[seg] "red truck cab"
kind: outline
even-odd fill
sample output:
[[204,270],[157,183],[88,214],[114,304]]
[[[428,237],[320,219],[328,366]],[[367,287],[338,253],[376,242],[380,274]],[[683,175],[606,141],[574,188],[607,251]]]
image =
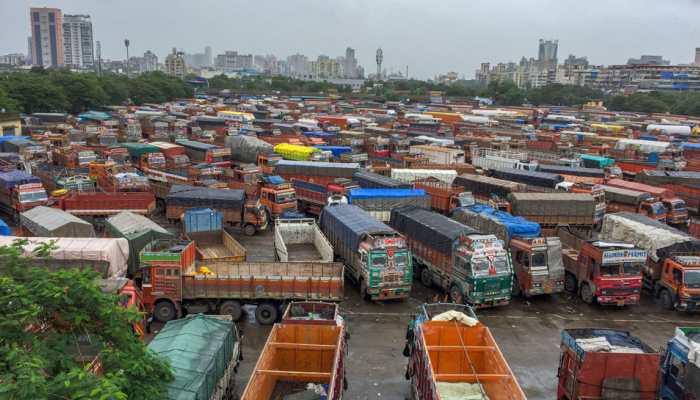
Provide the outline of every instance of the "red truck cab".
[[[639,304],[642,283],[642,269],[647,259],[646,251],[634,248],[634,246],[626,243],[618,243],[594,241],[585,241],[560,232],[560,237],[565,245],[562,252],[565,270],[565,290],[580,294],[583,301],[590,304],[597,301],[601,305],[612,305],[621,306]],[[571,237],[576,241],[572,243]]]

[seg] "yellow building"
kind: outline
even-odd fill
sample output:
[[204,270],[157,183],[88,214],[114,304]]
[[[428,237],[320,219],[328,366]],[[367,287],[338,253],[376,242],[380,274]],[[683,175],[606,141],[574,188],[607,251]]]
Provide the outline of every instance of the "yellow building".
[[21,119],[19,113],[6,113],[0,112],[0,135],[5,136],[20,136],[22,132],[21,125]]

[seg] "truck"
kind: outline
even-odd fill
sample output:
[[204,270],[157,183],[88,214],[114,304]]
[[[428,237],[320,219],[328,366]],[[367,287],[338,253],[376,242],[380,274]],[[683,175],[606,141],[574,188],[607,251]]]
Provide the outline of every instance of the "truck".
[[520,170],[509,168],[502,168],[489,171],[493,177],[499,179],[522,183],[528,185],[553,189],[560,183],[564,181],[564,178],[560,175],[551,173],[535,171]]
[[289,182],[278,176],[264,176],[258,166],[246,165],[226,170],[226,176],[228,179],[228,187],[232,189],[240,189],[245,190],[247,194],[259,198],[261,203],[266,209],[271,218],[281,216],[287,211],[296,211],[297,207],[296,191]]
[[510,256],[503,243],[493,235],[482,233],[471,227],[434,212],[413,206],[405,206],[392,210],[390,225],[405,236],[416,266],[417,274],[425,287],[436,286],[447,292],[452,302],[463,303],[482,308],[507,305],[510,301],[513,275]]
[[573,183],[565,181],[557,185],[556,190],[574,193],[586,193],[592,195],[595,202],[595,209],[594,222],[598,227],[602,220],[606,212],[607,207],[604,188],[600,185],[583,182],[579,182]]
[[338,178],[352,179],[353,174],[361,167],[356,163],[335,163],[315,161],[300,161],[280,160],[275,164],[274,173],[289,181],[296,179],[318,184],[328,184]]
[[541,164],[539,167],[538,171],[543,172],[557,174],[561,175],[565,180],[573,182],[583,182],[595,184],[603,184],[606,177],[606,172],[602,169],[597,168],[575,167],[569,167],[565,166]]
[[[125,308],[132,308],[136,311],[143,313],[144,311],[141,292],[139,288],[133,280],[121,277],[98,279],[98,285],[103,293],[115,296],[119,304]],[[144,338],[146,331],[146,326],[145,319],[141,318],[132,322],[131,327],[134,334],[140,338]]]
[[329,204],[340,203],[346,203],[348,192],[357,186],[351,181],[344,178],[337,178],[327,184],[318,184],[299,179],[293,178],[292,185],[296,193],[297,203],[297,207],[299,211],[316,216],[320,215],[324,207]]
[[246,259],[246,249],[237,241],[224,229],[218,230],[190,232],[185,232],[185,238],[194,242],[196,247],[196,259],[204,265],[214,262],[244,262]]
[[600,185],[604,191],[607,204],[606,213],[631,212],[640,214],[661,222],[665,222],[666,218],[666,209],[662,203],[648,193],[604,185]]
[[646,262],[647,254],[645,250],[636,248],[633,244],[617,241],[594,241],[584,240],[562,227],[558,232],[562,243],[562,254],[564,266],[566,271],[564,284],[567,291],[579,295],[584,302],[590,304],[596,302],[601,305],[614,305],[619,307],[627,305],[635,305],[639,303],[642,286],[642,269]]
[[165,200],[166,206],[166,217],[170,220],[179,220],[187,209],[198,208],[210,208],[220,211],[223,215],[223,221],[234,226],[240,226],[246,235],[251,236],[258,232],[266,229],[270,218],[267,212],[257,199],[249,199],[244,190],[215,189],[185,185],[173,185]]
[[306,219],[279,219],[275,221],[275,230],[274,245],[277,259],[282,262],[332,262],[334,255],[332,247],[316,223],[314,219],[304,218]]
[[48,201],[48,197],[45,189],[39,178],[23,171],[17,170],[0,172],[0,209],[15,219],[19,219],[19,214],[36,206],[42,205],[46,205]]
[[225,167],[230,166],[231,150],[230,148],[225,148],[212,144],[184,139],[176,139],[176,144],[183,146],[187,155],[192,163],[205,163],[214,164],[218,166]]
[[[213,316],[194,314],[180,320],[169,321],[153,338],[147,346],[150,351],[168,361],[176,377],[174,381],[166,383],[167,392],[166,399],[192,398],[204,400],[223,400],[235,397],[235,375],[242,357],[241,348],[241,337],[236,325],[229,316],[221,315]],[[191,369],[193,365],[199,365],[195,372]]]
[[442,182],[436,179],[417,180],[414,185],[416,189],[425,191],[430,197],[431,201],[431,207],[434,211],[439,212],[445,215],[449,215],[454,209],[467,206],[473,204],[475,200],[471,192],[465,192],[464,188]]
[[661,202],[666,210],[666,223],[674,225],[687,225],[689,216],[687,207],[685,201],[678,197],[669,189],[662,187],[647,185],[642,183],[626,181],[621,179],[611,179],[606,182],[607,186],[615,187],[642,192],[647,193]]
[[280,315],[280,305],[290,300],[309,300],[340,301],[343,297],[343,278],[344,268],[342,263],[256,263],[208,262],[197,265],[195,242],[176,240],[157,240],[145,247],[140,254],[142,269],[142,286],[145,307],[157,321],[165,322],[179,318],[186,313],[190,314],[211,312],[230,316],[237,322],[243,314],[243,304],[256,304],[255,317],[260,324],[268,325],[274,323]]
[[320,225],[323,232],[333,247],[335,255],[346,264],[347,276],[360,287],[360,293],[367,300],[405,299],[409,296],[413,278],[412,258],[404,236],[357,206],[346,204],[338,204],[325,207],[320,216]]
[[412,189],[413,185],[409,183],[403,182],[389,177],[364,170],[361,170],[354,173],[352,179],[355,182],[362,188],[387,189]]
[[504,169],[505,168],[532,171],[537,171],[539,163],[534,160],[530,161],[529,156],[527,152],[523,152],[504,150],[500,150],[485,148],[473,147],[471,150],[471,163],[476,167],[486,170]]
[[165,158],[165,168],[169,170],[172,169],[180,169],[188,167],[190,164],[190,160],[186,153],[185,147],[174,143],[162,142],[154,141],[156,142],[150,142],[149,144],[158,148]]
[[155,210],[156,204],[156,198],[152,192],[65,192],[51,198],[52,205],[71,214],[80,216],[103,217],[119,214],[124,211],[128,211],[136,214],[149,215]]
[[464,150],[439,146],[433,145],[412,145],[409,150],[409,154],[413,155],[417,154],[421,154],[428,158],[430,163],[441,164],[459,164],[465,162],[465,155]]
[[457,170],[423,169],[403,169],[391,168],[391,178],[406,183],[413,183],[417,180],[434,178],[443,182],[450,184],[452,184],[457,175]]
[[561,334],[560,359],[558,370],[557,399],[628,399],[651,400],[657,399],[657,391],[659,384],[658,370],[660,359],[660,354],[638,338],[626,331],[613,329],[584,328],[582,329],[564,329]]
[[348,351],[346,324],[337,311],[337,305],[318,302],[291,302],[288,307],[281,322],[274,325],[252,372],[251,377],[241,396],[241,400],[274,400],[286,398],[342,400],[343,393],[348,385],[345,377]]
[[655,300],[668,310],[675,309],[683,311],[697,311],[700,304],[700,240],[686,233],[662,223],[637,214],[629,213],[616,213],[605,216],[600,234],[601,240],[625,240],[645,250],[649,257],[642,267],[643,279],[643,287],[650,292]]
[[116,164],[112,161],[108,161],[103,163],[91,163],[89,166],[89,177],[95,180],[99,188],[106,192],[147,192],[151,190],[148,178],[143,175],[138,169],[125,165]]
[[536,222],[545,228],[552,228],[561,225],[575,226],[589,231],[595,223],[596,204],[592,195],[585,193],[563,193],[559,192],[549,193],[526,193],[509,193],[508,198],[511,204],[513,215],[523,217],[530,221]]
[[418,189],[380,189],[352,188],[347,194],[348,204],[356,205],[366,211],[380,221],[385,222],[389,222],[391,210],[396,207],[410,204],[428,209],[431,207],[431,197],[426,194],[424,190]]
[[669,340],[661,356],[660,375],[660,381],[659,398],[666,400],[697,400],[700,392],[700,360],[697,356],[700,345],[700,327],[677,327],[673,338]]
[[273,149],[274,153],[281,155],[285,160],[306,161],[329,161],[328,153],[322,151],[314,147],[305,146],[286,143],[281,143],[274,146]]
[[403,354],[409,358],[405,378],[410,380],[410,398],[424,400],[457,399],[499,399],[526,400],[525,396],[488,327],[478,320],[473,310],[468,305],[434,303],[422,305],[419,311],[409,325],[406,336],[407,344]]
[[463,188],[467,192],[471,192],[477,202],[488,204],[494,208],[510,213],[512,211],[510,203],[507,199],[508,195],[513,192],[525,192],[527,189],[525,184],[510,181],[481,175],[471,174],[461,174],[455,178],[453,184]]
[[564,270],[561,252],[562,248],[560,240],[557,236],[542,237],[539,224],[527,220],[521,217],[515,217],[509,214],[484,205],[475,205],[458,209],[452,214],[452,218],[466,225],[474,227],[481,232],[492,234],[505,243],[511,254],[514,276],[512,296],[522,295],[526,298],[536,295],[558,293],[563,291],[564,281]]

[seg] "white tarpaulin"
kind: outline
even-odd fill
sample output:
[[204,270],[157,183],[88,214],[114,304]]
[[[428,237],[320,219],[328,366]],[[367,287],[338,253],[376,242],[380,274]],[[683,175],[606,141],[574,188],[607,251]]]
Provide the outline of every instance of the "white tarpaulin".
[[617,143],[615,147],[618,150],[624,150],[629,147],[635,147],[639,148],[642,152],[647,153],[661,153],[665,151],[671,144],[670,142],[663,142],[646,140],[630,139],[620,139]]
[[26,256],[32,256],[32,251],[42,243],[47,243],[53,239],[55,248],[48,257],[58,260],[95,261],[102,261],[108,263],[107,277],[109,278],[125,276],[127,269],[127,263],[129,255],[129,250],[128,241],[123,238],[59,238],[33,237],[29,238],[6,236],[0,236],[0,246],[9,246],[16,240],[21,240],[26,239],[29,243],[24,246],[24,252]]
[[445,183],[452,184],[457,175],[457,170],[442,170],[420,169],[391,169],[391,178],[404,182],[412,183],[416,180],[420,179],[435,178]]
[[657,250],[676,244],[689,241],[689,236],[681,233],[683,232],[676,233],[666,229],[658,228],[632,220],[621,215],[609,214],[604,216],[603,225],[599,237],[602,240],[626,242],[634,244],[637,248],[642,249],[647,251],[649,257],[654,261],[658,261]]

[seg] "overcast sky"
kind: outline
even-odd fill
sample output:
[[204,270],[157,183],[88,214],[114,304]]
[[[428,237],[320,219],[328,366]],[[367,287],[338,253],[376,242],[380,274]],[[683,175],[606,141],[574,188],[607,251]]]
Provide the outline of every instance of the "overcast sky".
[[334,57],[343,54],[347,46],[355,48],[357,57],[368,73],[376,70],[374,57],[377,47],[383,47],[385,69],[404,71],[407,65],[411,77],[428,78],[440,73],[454,70],[470,80],[481,62],[518,61],[521,56],[537,57],[538,38],[559,39],[559,61],[571,54],[587,56],[593,64],[625,63],[628,58],[646,54],[662,55],[674,63],[691,63],[695,47],[700,47],[700,0],[339,0],[44,0],[38,1],[0,0],[0,54],[15,52],[26,53],[29,33],[29,8],[33,6],[60,7],[65,14],[88,14],[92,17],[95,40],[102,41],[102,59],[118,59],[126,57],[122,40],[127,36],[131,41],[130,55],[140,55],[149,48],[162,59],[173,46],[189,52],[202,52],[205,45],[212,46],[214,54],[228,50],[257,54],[273,54],[284,57],[298,52],[314,58],[321,53]]

